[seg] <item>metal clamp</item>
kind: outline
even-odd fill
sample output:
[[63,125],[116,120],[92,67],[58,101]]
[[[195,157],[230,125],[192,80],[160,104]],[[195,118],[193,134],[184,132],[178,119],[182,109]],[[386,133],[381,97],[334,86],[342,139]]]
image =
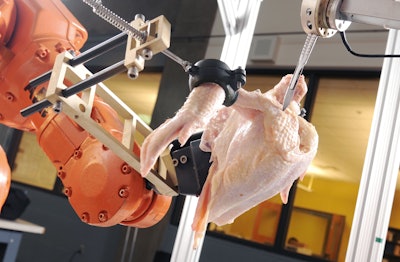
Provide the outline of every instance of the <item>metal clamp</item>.
[[301,22],[303,29],[307,34],[311,34],[326,38],[332,37],[337,31],[345,31],[350,26],[351,22],[339,19],[341,15],[339,10],[342,0],[303,0],[301,7]]
[[150,60],[154,55],[167,49],[170,44],[170,36],[171,26],[167,19],[163,16],[160,16],[150,21],[143,21],[144,17],[136,15],[135,20],[130,23],[132,28],[136,28],[141,31],[146,31],[147,39],[138,39],[130,37],[128,38],[125,56],[125,65],[128,69],[128,76],[133,79],[137,78],[139,74],[144,68],[145,60]]

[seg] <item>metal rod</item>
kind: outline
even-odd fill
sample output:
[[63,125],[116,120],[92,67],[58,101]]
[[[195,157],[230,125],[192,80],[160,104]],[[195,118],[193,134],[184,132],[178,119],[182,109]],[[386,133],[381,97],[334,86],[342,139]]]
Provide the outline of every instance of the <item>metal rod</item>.
[[[400,161],[400,78],[398,73],[400,68],[400,59],[395,59],[385,58],[383,63],[371,128],[358,194],[345,261],[351,262],[364,261],[368,262],[377,261],[382,261],[385,248],[385,243],[392,209],[398,208],[393,204]],[[400,52],[400,30],[395,30],[391,29],[389,32],[385,53],[390,54],[395,54]]]
[[121,256],[121,261],[119,262],[125,262],[126,260],[126,255],[128,247],[128,243],[129,241],[132,228],[133,227],[127,227],[127,229],[125,235],[125,239],[123,247],[122,255]]
[[[62,90],[61,95],[66,98],[67,98],[84,90],[85,89],[90,87],[109,78],[114,75],[124,72],[126,69],[124,65],[124,60],[117,63],[100,71],[88,78],[83,80],[80,82],[66,89]],[[22,116],[27,117],[53,104],[47,99],[44,99],[20,111]]]
[[24,89],[26,92],[26,90],[30,90],[39,85],[49,80],[51,76],[52,70],[51,70],[31,80],[28,84]]
[[285,94],[283,104],[283,110],[285,110],[289,105],[293,98],[295,92],[295,88],[304,68],[307,63],[313,49],[317,40],[319,37],[316,35],[312,34],[308,34],[306,38],[305,43],[301,52],[299,59],[292,77],[288,87]]
[[169,58],[182,66],[185,72],[189,72],[188,71],[192,65],[190,62],[186,61],[179,57],[175,54],[169,50],[167,49],[161,52]]
[[75,66],[89,61],[113,49],[127,41],[127,36],[125,32],[123,32],[119,34],[93,47],[89,49],[77,56],[73,58],[69,61],[70,66]]
[[[101,1],[91,0],[83,0],[83,2],[87,4],[93,8],[93,12],[102,18],[109,23],[123,32],[125,32],[130,36],[142,42],[145,42],[147,37],[147,32],[145,31],[141,32],[133,27],[126,21],[116,14],[104,6],[102,5]],[[179,64],[183,67],[184,71],[186,72],[191,68],[191,63],[182,59],[178,56],[172,52],[167,49],[161,52],[172,60]]]
[[138,231],[139,230],[136,226],[134,229],[134,233],[132,239],[132,241],[129,253],[128,261],[133,261],[133,257],[135,249],[135,247],[137,239]]
[[[248,0],[234,1],[238,6],[237,10],[241,10],[235,14],[225,12],[224,7],[229,4],[233,0],[218,0],[218,5],[222,16],[231,16],[238,21],[239,17],[244,19],[239,23],[241,27],[237,27],[237,35],[230,35],[228,30],[225,31],[227,35],[226,36],[220,60],[226,63],[230,68],[234,68],[238,67],[245,68],[256,23],[259,11],[261,0]],[[189,262],[196,262],[200,260],[201,251],[204,239],[203,236],[199,241],[197,250],[193,250],[194,232],[192,231],[191,224],[195,214],[198,198],[191,196],[186,196],[184,205],[171,257],[171,262],[178,262],[182,261]],[[228,19],[223,19],[225,29],[229,26],[227,23]]]
[[111,24],[123,32],[125,32],[131,36],[132,37],[142,42],[144,42],[145,41],[147,36],[147,32],[142,32],[133,27],[126,21],[122,18],[103,5],[102,5],[101,1],[95,0],[84,0],[82,1],[93,8],[93,12],[99,16],[104,20]]
[[117,63],[98,72],[94,74],[90,77],[81,81],[74,85],[66,89],[62,90],[62,93],[61,91],[63,97],[67,98],[84,90],[90,87],[111,77],[117,74],[124,72],[126,69],[124,65],[124,61],[121,61]]
[[[89,49],[77,56],[71,59],[68,63],[69,65],[74,66],[87,62],[99,56],[100,55],[105,53],[122,44],[126,41],[127,34],[123,32],[93,47]],[[51,70],[31,80],[25,88],[24,90],[29,90],[49,80],[51,76],[52,70]]]
[[27,117],[43,109],[52,105],[52,104],[49,100],[45,99],[38,102],[27,107],[20,111],[20,112],[23,117]]

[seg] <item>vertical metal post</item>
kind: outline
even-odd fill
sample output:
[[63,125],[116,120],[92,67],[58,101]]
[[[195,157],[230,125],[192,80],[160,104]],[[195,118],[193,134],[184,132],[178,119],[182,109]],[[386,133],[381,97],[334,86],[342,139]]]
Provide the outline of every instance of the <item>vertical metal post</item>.
[[194,233],[191,226],[193,221],[198,200],[198,198],[193,196],[186,196],[185,201],[180,220],[171,258],[171,262],[179,262],[183,261],[192,262],[199,261],[199,260],[204,239],[200,241],[197,249],[193,249],[194,237]]
[[[260,7],[262,0],[218,0],[219,7],[226,36],[225,39],[220,60],[225,62],[232,69],[239,67],[245,68],[246,66],[250,48]],[[235,23],[231,21],[233,16]],[[232,9],[234,13],[229,13]]]
[[[262,0],[218,0],[218,4],[225,30],[226,36],[222,52],[220,59],[226,63],[232,70],[238,67],[245,68],[256,23],[260,6]],[[199,261],[204,238],[200,241],[199,246],[196,250],[193,250],[193,243],[194,235],[191,226],[194,216],[198,200],[196,197],[186,196],[185,201],[172,254],[171,261],[176,262],[192,262]]]
[[[400,161],[400,59],[396,58],[385,58],[383,65],[374,113],[367,150],[363,170],[354,217],[352,225],[349,243],[346,256],[346,261],[350,262],[367,261],[373,262],[382,260],[394,196]],[[386,54],[396,54],[400,53],[400,31],[396,30],[390,30],[386,50]]]

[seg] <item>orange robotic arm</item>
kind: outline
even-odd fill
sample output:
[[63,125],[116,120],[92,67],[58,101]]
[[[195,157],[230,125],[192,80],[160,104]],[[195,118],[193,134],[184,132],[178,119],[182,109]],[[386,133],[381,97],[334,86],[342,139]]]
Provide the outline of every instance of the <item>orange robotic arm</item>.
[[[80,50],[87,38],[87,32],[62,4],[59,0],[0,0],[0,123],[26,131],[36,132],[39,144],[56,167],[65,189],[65,193],[78,216],[86,223],[98,226],[110,226],[118,224],[140,227],[152,226],[163,218],[170,206],[171,197],[156,194],[139,174],[109,149],[63,113],[57,114],[47,108],[27,118],[21,117],[20,110],[42,99],[46,93],[47,83],[28,89],[24,89],[30,80],[51,69],[58,54],[68,50]],[[113,108],[95,96],[90,117],[118,140],[122,140],[123,126]],[[133,148],[135,156],[140,154],[139,148],[136,144]]]

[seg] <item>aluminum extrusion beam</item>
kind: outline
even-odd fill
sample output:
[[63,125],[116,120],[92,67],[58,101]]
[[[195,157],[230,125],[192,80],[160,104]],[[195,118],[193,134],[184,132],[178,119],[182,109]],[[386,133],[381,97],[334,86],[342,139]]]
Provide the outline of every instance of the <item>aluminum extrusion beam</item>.
[[[382,260],[391,212],[400,162],[400,77],[399,73],[400,67],[400,59],[396,58],[385,58],[383,65],[371,129],[356,206],[346,257],[347,262],[369,261],[373,262]],[[391,29],[389,33],[386,51],[387,54],[400,54],[400,31]]]
[[400,1],[396,0],[343,0],[340,7],[340,11],[341,17],[339,18],[349,21],[368,24],[380,26],[384,26],[386,28],[400,29]]
[[[245,68],[253,36],[261,2],[263,0],[218,0],[219,9],[221,14],[226,36],[220,60],[224,61],[231,69],[239,67]],[[191,196],[186,196],[185,201],[171,258],[171,262],[192,262],[199,261],[204,237],[200,242],[198,248],[194,251],[193,246],[194,234],[191,227],[198,201],[197,197]]]

